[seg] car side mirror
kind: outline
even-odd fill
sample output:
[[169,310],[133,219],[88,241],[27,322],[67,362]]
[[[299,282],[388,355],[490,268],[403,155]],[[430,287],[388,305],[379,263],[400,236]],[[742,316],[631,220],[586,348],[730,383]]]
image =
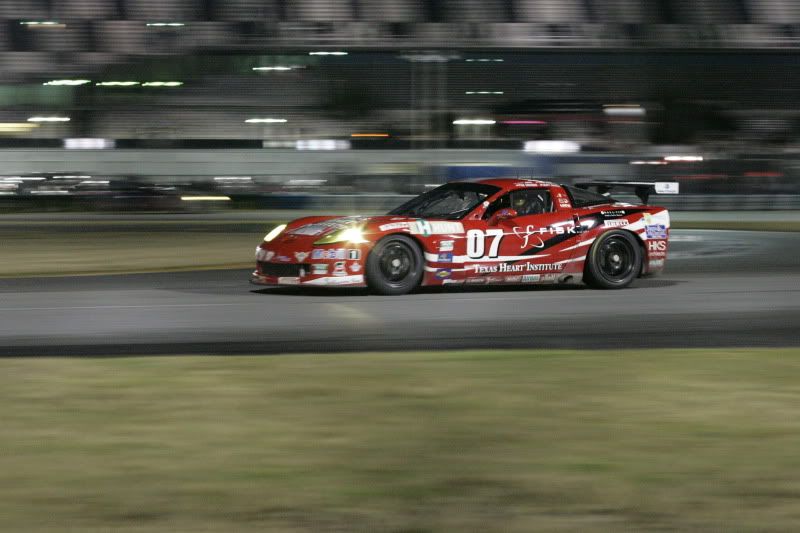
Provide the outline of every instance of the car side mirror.
[[497,225],[501,222],[514,218],[518,216],[518,212],[514,209],[510,208],[505,208],[498,211],[490,217],[488,221],[488,225],[493,226]]

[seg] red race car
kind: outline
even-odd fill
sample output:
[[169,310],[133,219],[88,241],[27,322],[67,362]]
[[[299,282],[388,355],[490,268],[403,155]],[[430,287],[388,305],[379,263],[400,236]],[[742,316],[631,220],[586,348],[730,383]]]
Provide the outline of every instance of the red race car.
[[[455,284],[545,284],[586,283],[596,288],[613,289],[626,287],[638,276],[663,271],[668,248],[670,221],[667,209],[646,205],[650,193],[677,194],[678,183],[592,181],[569,186],[528,179],[487,179],[449,183],[428,191],[382,216],[316,216],[301,218],[273,229],[256,249],[257,266],[250,281],[262,285],[343,286],[367,286],[377,293],[391,295],[407,293],[420,286]],[[641,205],[619,202],[606,194],[614,188],[631,188],[642,201]]]

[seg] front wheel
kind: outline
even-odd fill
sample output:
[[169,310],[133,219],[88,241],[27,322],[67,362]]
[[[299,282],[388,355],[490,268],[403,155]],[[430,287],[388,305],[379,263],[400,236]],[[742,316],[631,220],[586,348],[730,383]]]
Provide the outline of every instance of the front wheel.
[[390,235],[379,241],[370,253],[367,259],[366,266],[367,283],[372,290],[380,294],[389,295],[395,295],[406,294],[419,286],[423,275],[424,267],[424,257],[417,243],[412,239],[403,235]]
[[585,268],[585,281],[590,286],[603,289],[619,289],[628,286],[641,271],[642,261],[641,248],[633,235],[624,231],[611,231],[601,235],[594,243],[587,256]]

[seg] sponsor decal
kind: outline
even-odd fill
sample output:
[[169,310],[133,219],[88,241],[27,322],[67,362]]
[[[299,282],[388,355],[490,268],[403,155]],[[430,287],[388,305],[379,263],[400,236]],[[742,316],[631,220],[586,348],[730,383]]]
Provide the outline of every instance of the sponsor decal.
[[540,281],[541,277],[541,276],[537,274],[533,274],[531,275],[523,275],[521,279],[522,283],[536,282]]
[[354,272],[359,272],[361,269],[361,265],[358,263],[351,263],[350,268],[351,271]]
[[437,261],[440,262],[453,262],[453,253],[449,252],[445,253],[439,253],[438,256]]
[[378,229],[381,231],[387,231],[403,229],[409,229],[412,223],[405,221],[407,222],[397,222],[380,225]]
[[601,215],[602,215],[606,217],[621,217],[626,215],[626,212],[623,210],[610,210],[608,211],[601,211]]
[[454,249],[454,241],[452,240],[444,240],[439,242],[439,250],[440,252],[444,252],[453,251]]
[[464,233],[463,225],[459,222],[439,221],[428,221],[423,219],[417,221],[413,224],[411,224],[410,229],[412,234],[418,234],[424,236],[429,236],[435,234],[453,234]]
[[516,275],[512,276],[508,276],[505,278],[508,283],[520,283],[521,281],[522,276],[520,275]]
[[495,276],[487,276],[485,279],[487,284],[488,283],[499,283],[503,282],[503,278]]
[[291,260],[288,256],[284,256],[281,255],[277,256],[277,261],[284,262],[290,262]]
[[665,225],[661,224],[654,224],[652,225],[645,225],[645,229],[646,233],[648,239],[667,239],[667,229]]
[[290,285],[296,285],[300,284],[300,278],[298,277],[279,277],[277,281],[279,283],[277,284]]
[[468,278],[465,280],[467,284],[481,284],[485,283],[485,278],[481,277],[477,278]]
[[349,249],[347,253],[347,258],[350,260],[359,260],[361,256],[361,254],[360,250],[356,249]]
[[647,242],[648,250],[650,258],[666,258],[667,240],[651,240]]
[[645,225],[651,225],[662,224],[668,227],[669,225],[669,214],[665,211],[661,211],[654,214],[643,212],[643,220]]
[[438,279],[447,279],[451,277],[452,275],[452,270],[450,269],[437,269],[434,275]]
[[611,220],[604,220],[604,227],[608,228],[612,228],[621,227],[629,225],[629,221],[626,219],[615,219]]
[[651,269],[657,268],[661,268],[663,267],[665,263],[664,259],[652,259],[649,261],[649,265]]
[[363,275],[351,275],[339,277],[325,277],[311,280],[303,284],[305,285],[346,285],[363,283],[364,279]]
[[[429,236],[432,232],[432,228],[430,222],[424,220],[420,220],[416,222],[416,233],[420,234],[424,236]],[[413,229],[411,233],[414,233]]]
[[521,249],[527,249],[530,245],[536,248],[544,248],[544,242],[538,234],[537,227],[533,225],[529,225],[524,228],[520,227],[516,227],[512,228],[513,233],[524,242],[520,246]]
[[317,275],[326,275],[328,272],[328,265],[326,264],[313,264],[312,267],[312,274]]
[[332,274],[335,276],[346,276],[347,274],[346,270],[345,269],[345,261],[341,261],[334,264],[334,268]]
[[545,274],[542,276],[542,280],[545,281],[554,281],[558,279],[559,274],[551,273],[549,274]]
[[526,272],[531,272],[554,271],[559,272],[563,270],[564,263],[542,263],[538,264],[526,263],[517,263],[515,264],[501,263],[500,264],[488,265],[472,264],[471,268],[475,274],[507,273]]
[[347,250],[340,248],[338,249],[316,249],[312,250],[311,257],[313,259],[327,259],[331,260],[338,259],[345,259],[347,254]]
[[309,252],[296,252],[295,251],[294,256],[300,264],[301,263],[309,256]]

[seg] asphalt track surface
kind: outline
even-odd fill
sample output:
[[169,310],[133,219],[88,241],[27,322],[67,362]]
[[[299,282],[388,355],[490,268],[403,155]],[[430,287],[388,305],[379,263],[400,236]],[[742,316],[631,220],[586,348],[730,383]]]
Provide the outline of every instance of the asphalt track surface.
[[425,290],[401,297],[374,296],[363,290],[327,289],[264,289],[248,284],[249,270],[0,280],[0,356],[94,356],[184,354],[275,354],[279,353],[472,348],[630,348],[659,347],[800,346],[800,233],[676,230],[673,234],[667,272],[658,277],[641,279],[627,290],[603,291],[579,287],[461,287]]

